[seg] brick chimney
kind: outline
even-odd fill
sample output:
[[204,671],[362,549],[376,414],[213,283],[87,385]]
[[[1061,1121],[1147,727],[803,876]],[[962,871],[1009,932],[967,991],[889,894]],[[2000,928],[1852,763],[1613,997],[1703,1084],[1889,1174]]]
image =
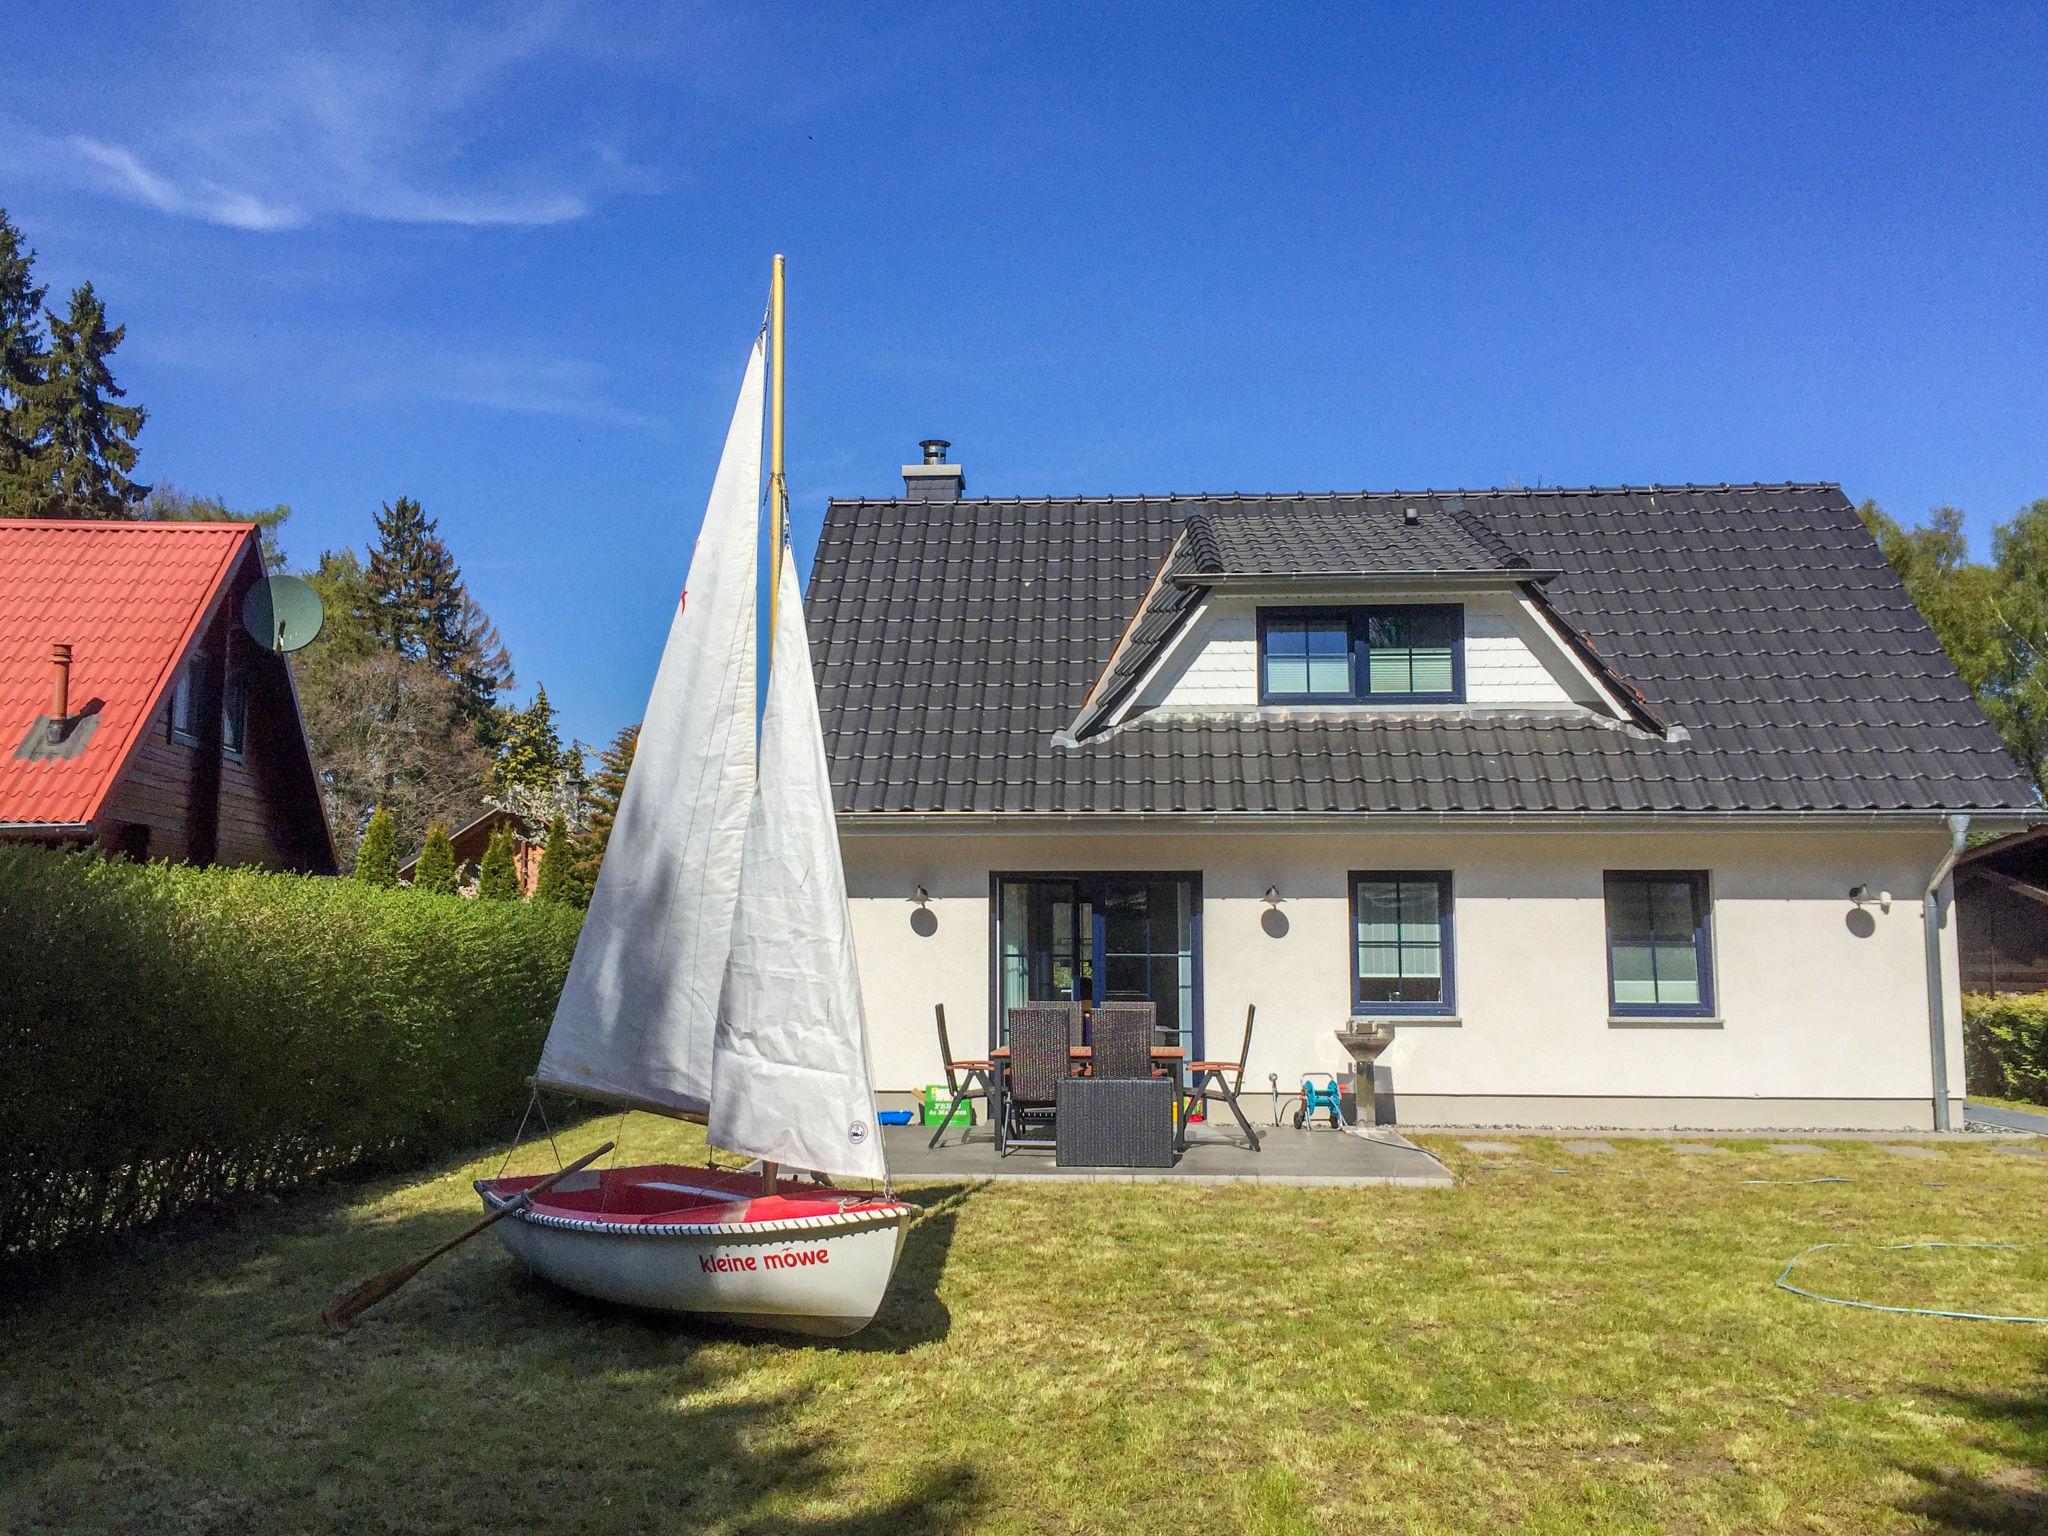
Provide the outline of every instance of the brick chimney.
[[902,466],[906,500],[929,502],[951,502],[959,500],[964,491],[964,471],[961,466],[947,462],[946,455],[951,442],[941,439],[927,439],[920,442],[923,458],[922,463]]

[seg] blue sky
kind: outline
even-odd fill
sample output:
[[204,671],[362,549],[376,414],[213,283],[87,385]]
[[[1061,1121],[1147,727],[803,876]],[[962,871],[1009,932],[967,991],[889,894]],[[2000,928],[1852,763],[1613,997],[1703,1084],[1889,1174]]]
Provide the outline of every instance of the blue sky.
[[0,71],[0,198],[37,247],[53,292],[90,276],[130,334],[117,374],[150,412],[140,474],[243,505],[292,504],[291,555],[364,540],[377,503],[410,493],[433,513],[512,647],[524,695],[543,680],[577,736],[601,742],[643,704],[776,249],[791,261],[791,494],[805,563],[828,495],[889,494],[920,436],[950,436],[974,494],[1090,493],[1830,478],[1910,519],[1944,500],[1967,508],[1977,536],[2048,487],[2048,10],[2036,5],[1765,7],[822,6],[625,7],[532,0],[497,7],[26,4]]

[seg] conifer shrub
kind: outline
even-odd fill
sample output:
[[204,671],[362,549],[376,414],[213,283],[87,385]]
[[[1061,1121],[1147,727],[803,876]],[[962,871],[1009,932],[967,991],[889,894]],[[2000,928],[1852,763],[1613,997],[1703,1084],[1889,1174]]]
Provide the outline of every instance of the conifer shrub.
[[397,856],[394,821],[390,809],[380,806],[372,814],[359,843],[353,877],[367,884],[387,888],[397,886]]
[[567,902],[574,900],[570,842],[566,818],[558,812],[551,820],[536,876],[534,899],[538,901]]
[[421,852],[414,868],[413,889],[423,893],[454,895],[458,891],[457,873],[452,842],[449,831],[444,823],[436,822],[429,826]]
[[478,869],[476,896],[491,901],[517,901],[521,896],[516,857],[516,842],[511,828],[501,826],[491,837]]
[[516,1118],[574,947],[580,914],[568,905],[425,901],[359,881],[106,860],[96,855],[0,844],[0,1124],[8,1131],[0,1171],[0,1256],[45,1248],[91,1233],[115,1231],[222,1197],[282,1190],[335,1169],[400,1167],[505,1134]]
[[2048,1105],[2048,994],[1965,994],[1963,1003],[1966,1079],[1970,1092]]

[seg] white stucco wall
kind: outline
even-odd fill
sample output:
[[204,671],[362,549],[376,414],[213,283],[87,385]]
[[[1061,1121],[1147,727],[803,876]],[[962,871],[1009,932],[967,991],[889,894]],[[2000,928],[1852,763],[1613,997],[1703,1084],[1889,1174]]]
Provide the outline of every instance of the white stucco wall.
[[[847,836],[843,841],[878,1087],[903,1091],[940,1078],[932,1005],[946,1004],[956,1052],[972,1053],[989,1039],[991,871],[1201,872],[1203,1009],[1207,1049],[1228,1056],[1237,1047],[1248,1002],[1260,1010],[1247,1085],[1350,1067],[1332,1032],[1350,1019],[1348,872],[1375,869],[1447,869],[1453,873],[1458,1023],[1399,1022],[1380,1077],[1407,1123],[1701,1126],[1926,1126],[1932,1119],[1920,890],[1947,843],[1940,829],[1616,833],[1570,829],[1234,829],[1108,833],[1068,826],[1012,835],[969,831]],[[1645,1026],[1609,1022],[1602,873],[1622,868],[1706,869],[1711,881],[1717,1020]],[[1964,1091],[1953,920],[1944,925],[1951,1099]],[[1846,893],[1855,884],[1893,893],[1891,911],[1853,907]],[[1267,922],[1267,887],[1281,891],[1280,922]],[[923,918],[913,896],[919,885],[931,893]]]
[[[1496,593],[1427,601],[1457,601],[1465,608],[1466,703],[1469,707],[1546,710],[1604,706],[1535,617],[1512,595]],[[1136,697],[1138,709],[1203,712],[1256,709],[1259,703],[1256,616],[1258,609],[1292,606],[1283,602],[1228,595],[1211,598]]]

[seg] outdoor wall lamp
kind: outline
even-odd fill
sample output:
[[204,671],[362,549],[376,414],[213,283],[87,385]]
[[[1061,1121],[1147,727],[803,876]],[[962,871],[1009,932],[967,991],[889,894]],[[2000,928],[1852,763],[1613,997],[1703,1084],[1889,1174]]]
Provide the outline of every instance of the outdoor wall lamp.
[[927,888],[919,884],[915,889],[913,900],[920,907],[926,906],[930,898]]
[[1270,906],[1276,907],[1280,904],[1281,896],[1276,885],[1269,885],[1264,894],[1264,901]]
[[[1850,888],[1849,896],[1853,904],[1860,909],[1869,899],[1869,889],[1867,885],[1859,884]],[[1889,914],[1892,906],[1892,894],[1887,890],[1878,892],[1877,900],[1881,910]]]

